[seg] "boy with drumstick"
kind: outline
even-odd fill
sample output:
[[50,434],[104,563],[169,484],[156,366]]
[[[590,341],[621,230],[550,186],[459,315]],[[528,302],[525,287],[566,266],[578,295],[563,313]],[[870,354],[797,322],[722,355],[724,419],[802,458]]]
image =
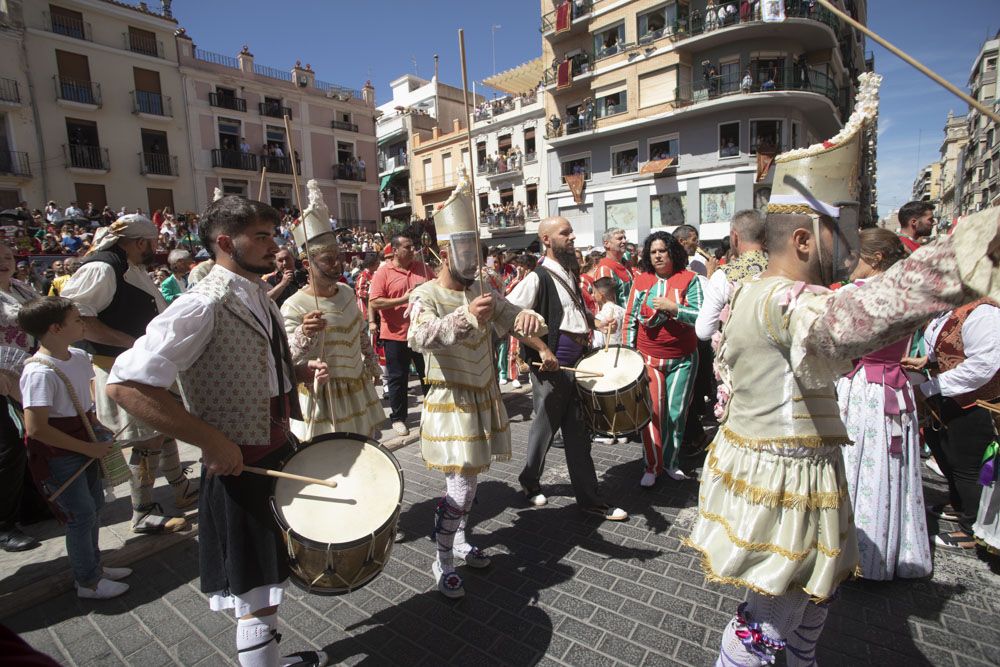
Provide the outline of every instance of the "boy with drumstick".
[[[89,353],[69,345],[84,338],[84,322],[72,301],[61,297],[46,297],[24,305],[18,313],[18,322],[22,329],[41,342],[34,363],[26,362],[20,381],[29,454],[29,466],[35,481],[49,497],[61,491],[53,502],[65,518],[67,555],[75,580],[79,598],[108,599],[124,594],[130,587],[120,581],[132,573],[131,569],[102,567],[98,542],[99,516],[104,500],[100,464],[92,461],[106,455],[112,448],[112,442],[92,442],[77,409],[78,404],[92,424],[92,428],[98,428],[90,386],[94,373]],[[73,479],[76,472],[85,467],[84,471]]]

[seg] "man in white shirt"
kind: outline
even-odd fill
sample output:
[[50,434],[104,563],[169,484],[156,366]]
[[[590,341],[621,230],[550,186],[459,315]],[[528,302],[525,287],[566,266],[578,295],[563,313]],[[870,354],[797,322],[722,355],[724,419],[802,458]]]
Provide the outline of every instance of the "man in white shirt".
[[188,480],[181,466],[176,440],[163,439],[162,434],[123,410],[107,397],[104,390],[110,370],[117,356],[129,349],[154,317],[166,307],[166,302],[144,267],[153,258],[157,233],[155,226],[146,216],[130,214],[119,218],[96,238],[93,249],[73,276],[62,288],[61,295],[77,304],[86,324],[86,339],[93,356],[98,421],[116,434],[118,441],[131,443],[129,466],[132,473],[130,483],[133,510],[132,529],[136,534],[174,532],[187,526],[183,517],[169,517],[151,495],[158,469],[173,487],[177,510],[187,509],[197,502],[198,488]]
[[958,549],[975,549],[972,526],[976,519],[981,493],[978,478],[985,449],[997,435],[989,412],[975,403],[977,399],[993,400],[1000,395],[1000,308],[993,300],[983,299],[939,316],[927,326],[924,337],[929,356],[920,359],[904,358],[903,363],[908,370],[921,370],[929,364],[936,364],[941,372],[919,386],[944,428],[939,431],[925,429],[925,439],[948,482],[951,508],[933,508],[932,512],[957,522],[961,530],[937,534],[935,541],[939,547]]
[[[600,494],[591,451],[591,439],[583,418],[574,378],[567,371],[542,372],[531,366],[534,415],[528,437],[528,456],[519,480],[530,503],[536,506],[546,505],[547,500],[541,491],[540,480],[546,455],[556,431],[562,430],[567,467],[578,505],[584,511],[612,521],[627,521],[628,513],[606,503]],[[529,309],[542,315],[549,329],[545,343],[554,352],[561,366],[573,366],[583,355],[588,347],[591,328],[589,313],[583,303],[579,287],[579,267],[574,248],[575,235],[569,222],[565,218],[553,217],[540,222],[538,234],[545,255],[534,272],[528,274],[508,295],[507,300],[522,309]],[[529,347],[523,350],[525,361],[537,362],[541,357]]]
[[73,218],[77,217],[82,216],[83,212],[78,206],[76,202],[71,202],[69,206],[65,209],[64,216],[67,218]]
[[719,267],[703,286],[704,300],[696,321],[695,327],[698,338],[707,341],[719,330],[722,311],[728,303],[735,283],[758,274],[766,268],[766,261],[763,254],[764,220],[758,211],[751,209],[736,212],[731,226],[730,239],[731,247],[734,251],[734,258],[730,263]]
[[689,259],[687,268],[702,277],[707,277],[707,267],[704,256],[699,253],[699,234],[697,229],[690,225],[685,224],[679,226],[673,230],[672,234],[681,243],[688,255]]

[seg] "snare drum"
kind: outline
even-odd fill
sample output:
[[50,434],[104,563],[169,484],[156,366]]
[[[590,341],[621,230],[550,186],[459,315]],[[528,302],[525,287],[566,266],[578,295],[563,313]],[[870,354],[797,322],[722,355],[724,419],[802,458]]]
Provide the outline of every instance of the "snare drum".
[[637,352],[621,346],[612,346],[596,351],[580,360],[574,367],[579,370],[603,374],[602,378],[577,375],[577,387],[581,400],[585,417],[593,431],[607,436],[617,436],[639,431],[649,423],[652,413],[650,403],[645,365]]
[[403,476],[399,464],[391,453],[375,441],[357,434],[339,432],[322,435],[303,444],[280,465],[282,471],[338,482],[335,488],[275,478],[270,503],[286,548],[293,582],[310,592],[322,594],[342,594],[358,589],[371,581],[382,571],[391,554],[403,493]]

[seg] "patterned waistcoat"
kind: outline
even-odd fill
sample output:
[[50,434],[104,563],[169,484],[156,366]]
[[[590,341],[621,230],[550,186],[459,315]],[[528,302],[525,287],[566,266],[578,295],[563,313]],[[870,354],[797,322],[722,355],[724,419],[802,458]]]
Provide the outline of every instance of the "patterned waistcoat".
[[[270,440],[270,402],[268,357],[271,353],[268,337],[264,334],[251,311],[234,295],[230,287],[234,275],[214,270],[189,290],[210,297],[214,311],[214,321],[211,339],[198,360],[180,376],[184,398],[190,412],[219,429],[234,442],[242,446],[266,446]],[[301,418],[297,399],[291,402],[292,417]],[[290,371],[294,368],[290,355],[286,354],[285,363]],[[278,322],[283,321],[273,306]],[[280,326],[276,335],[285,335]]]
[[[965,321],[977,306],[988,304],[999,308],[1000,305],[991,299],[984,297],[955,309],[943,326],[937,338],[935,345],[935,354],[938,360],[940,370],[944,372],[953,369],[966,359],[965,346],[962,337],[962,329]],[[963,406],[974,404],[978,400],[991,401],[1000,396],[1000,372],[989,381],[975,391],[953,397],[956,402]]]

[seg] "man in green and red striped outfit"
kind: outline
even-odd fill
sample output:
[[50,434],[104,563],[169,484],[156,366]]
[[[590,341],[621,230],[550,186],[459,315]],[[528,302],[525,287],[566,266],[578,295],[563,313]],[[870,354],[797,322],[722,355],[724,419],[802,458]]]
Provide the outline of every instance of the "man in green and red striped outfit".
[[616,300],[617,305],[624,308],[633,283],[633,269],[624,258],[627,245],[627,240],[624,230],[620,228],[610,228],[603,234],[603,243],[607,254],[599,261],[595,275],[595,280],[606,277],[611,279],[615,282]]

